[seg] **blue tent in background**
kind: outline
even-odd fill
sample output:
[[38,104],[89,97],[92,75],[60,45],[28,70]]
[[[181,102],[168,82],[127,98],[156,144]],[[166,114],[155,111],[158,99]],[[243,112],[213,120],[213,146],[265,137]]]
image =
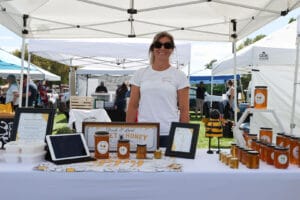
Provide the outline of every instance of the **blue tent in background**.
[[[199,84],[200,81],[203,81],[204,84],[209,84],[211,83],[212,77],[211,75],[207,76],[195,75],[191,75],[190,78],[190,83],[191,85],[195,84]],[[217,76],[213,76],[213,83],[216,84],[224,84],[227,80],[234,79],[234,75],[221,75]],[[240,78],[240,75],[237,75],[237,80],[241,79]]]

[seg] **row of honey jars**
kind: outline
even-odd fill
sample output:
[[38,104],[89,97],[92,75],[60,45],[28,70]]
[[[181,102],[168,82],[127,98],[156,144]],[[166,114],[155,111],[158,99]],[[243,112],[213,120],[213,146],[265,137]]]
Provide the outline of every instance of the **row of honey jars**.
[[243,164],[247,166],[247,168],[252,169],[258,169],[259,167],[259,152],[253,150],[248,148],[245,148],[238,146],[234,143],[231,146],[231,153],[232,155],[236,155],[237,159]]
[[300,168],[300,151],[299,153],[300,145],[300,138],[292,135],[287,135],[283,133],[278,133],[276,139],[276,145],[284,147],[289,148],[289,152],[290,162],[291,164],[295,164],[299,166]]
[[289,148],[278,146],[274,145],[276,144],[271,144],[263,142],[259,140],[253,140],[252,143],[252,148],[259,152],[259,155],[260,159],[270,165],[274,165],[276,169],[277,168],[282,169],[286,169],[289,165],[290,156],[289,153]]

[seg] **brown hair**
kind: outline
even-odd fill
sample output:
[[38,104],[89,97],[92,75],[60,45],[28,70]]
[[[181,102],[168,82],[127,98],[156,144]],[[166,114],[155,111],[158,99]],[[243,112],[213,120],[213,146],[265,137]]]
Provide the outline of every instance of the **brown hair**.
[[149,48],[149,52],[150,62],[151,66],[154,62],[154,57],[153,53],[154,47],[154,43],[159,41],[161,38],[165,37],[169,38],[171,43],[174,47],[175,49],[175,45],[173,36],[169,33],[165,31],[163,32],[157,33],[154,37],[152,42]]

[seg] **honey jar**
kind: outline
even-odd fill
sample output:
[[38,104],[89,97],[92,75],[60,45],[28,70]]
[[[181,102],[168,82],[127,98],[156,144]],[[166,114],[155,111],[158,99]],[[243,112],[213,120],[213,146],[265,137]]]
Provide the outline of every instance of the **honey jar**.
[[285,169],[288,168],[289,164],[289,150],[288,148],[276,146],[274,149],[274,164],[275,168],[281,169]]
[[261,142],[260,145],[260,149],[259,156],[261,160],[265,162],[266,160],[267,147],[267,143]]
[[161,159],[162,157],[162,151],[158,149],[154,152],[154,158],[157,159]]
[[222,163],[226,164],[227,159],[226,159],[228,154],[224,153],[223,152],[221,159]]
[[267,86],[255,86],[254,97],[254,108],[259,109],[266,109],[267,107]]
[[272,165],[274,164],[274,149],[276,145],[274,144],[268,144],[266,145],[265,156],[265,160],[267,164]]
[[129,159],[130,155],[130,141],[126,139],[123,139],[123,137],[121,134],[119,141],[118,139],[117,152],[117,157],[120,159]]
[[246,164],[247,168],[252,169],[258,169],[259,167],[259,152],[255,151],[248,151],[247,154],[247,158],[248,156],[247,162]]
[[136,157],[138,159],[146,159],[147,152],[147,148],[146,144],[137,144]]
[[272,140],[273,132],[272,128],[261,127],[260,130],[260,134],[259,139],[264,142],[267,143],[272,143]]
[[230,165],[229,163],[230,168],[234,169],[238,169],[239,167],[239,162],[238,158],[234,157],[233,157],[231,158],[230,159]]
[[232,155],[230,154],[228,154],[224,157],[226,157],[225,160],[225,164],[229,166],[230,162],[230,160],[232,157]]
[[247,133],[249,134],[245,135],[246,144],[247,148],[251,148],[252,146],[252,140],[257,139],[257,134],[251,133]]
[[241,160],[242,164],[246,165],[248,161],[248,151],[251,151],[251,149],[248,149],[246,148],[242,150],[242,162]]
[[240,162],[242,162],[243,152],[244,148],[242,147],[238,147],[238,158]]
[[300,142],[300,138],[295,136],[291,136],[290,139],[290,150],[289,148],[290,156],[290,163],[293,164],[297,164],[295,165],[299,164],[299,152]]
[[288,138],[285,137],[285,133],[281,132],[283,133],[277,133],[276,140],[276,145],[279,146],[285,147],[286,145],[286,139]]
[[95,149],[95,158],[100,159],[108,159],[109,157],[109,133],[104,131],[98,131],[94,133]]
[[237,156],[238,151],[238,147],[237,147],[236,143],[232,143],[231,146],[231,150],[230,150],[232,157],[237,157],[238,155]]

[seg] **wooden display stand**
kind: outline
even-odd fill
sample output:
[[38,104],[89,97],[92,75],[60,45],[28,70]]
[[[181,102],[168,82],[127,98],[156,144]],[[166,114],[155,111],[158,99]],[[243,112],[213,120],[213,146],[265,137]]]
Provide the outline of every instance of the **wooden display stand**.
[[270,109],[263,109],[247,108],[242,115],[236,125],[233,130],[234,137],[237,141],[238,145],[245,147],[246,145],[245,141],[242,134],[240,134],[239,128],[240,126],[245,120],[249,114],[258,113],[268,113],[272,114],[274,118],[278,124],[278,125],[282,132],[283,131],[284,131],[283,125],[282,124],[274,110]]

